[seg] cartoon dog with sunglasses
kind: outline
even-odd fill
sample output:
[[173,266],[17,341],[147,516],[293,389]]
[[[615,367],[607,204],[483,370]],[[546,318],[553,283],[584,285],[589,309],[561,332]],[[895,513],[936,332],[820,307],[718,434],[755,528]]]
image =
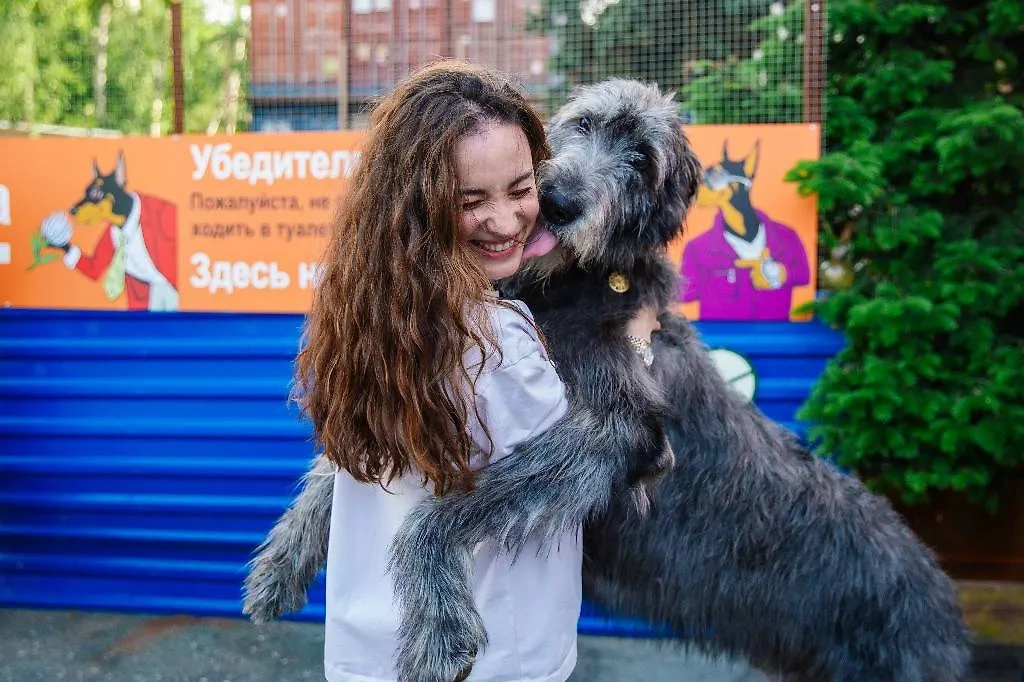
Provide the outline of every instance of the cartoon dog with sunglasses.
[[759,159],[760,145],[757,141],[750,154],[741,160],[730,160],[726,139],[721,160],[705,169],[704,180],[698,191],[697,204],[718,208],[711,229],[688,242],[683,252],[679,298],[684,303],[699,301],[701,320],[758,320],[789,321],[792,307],[792,289],[810,283],[810,270],[806,251],[796,231],[788,226],[773,220],[764,212],[754,207],[751,200],[751,190]]

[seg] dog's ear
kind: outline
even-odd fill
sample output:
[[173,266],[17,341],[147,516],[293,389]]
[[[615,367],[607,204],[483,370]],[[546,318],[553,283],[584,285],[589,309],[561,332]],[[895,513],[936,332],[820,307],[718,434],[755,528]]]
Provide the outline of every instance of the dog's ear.
[[758,138],[755,142],[752,150],[749,155],[745,158],[743,167],[745,176],[751,179],[754,179],[759,161],[760,149],[760,141]]
[[115,179],[118,185],[123,187],[126,183],[126,175],[125,160],[123,150],[118,152],[117,164],[115,170]]

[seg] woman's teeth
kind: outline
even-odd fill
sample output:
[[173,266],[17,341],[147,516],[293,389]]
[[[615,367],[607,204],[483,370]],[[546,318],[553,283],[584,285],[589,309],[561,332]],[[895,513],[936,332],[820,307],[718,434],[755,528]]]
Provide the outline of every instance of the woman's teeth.
[[492,252],[501,252],[510,249],[517,243],[515,239],[510,239],[501,243],[487,242],[475,242],[481,249]]

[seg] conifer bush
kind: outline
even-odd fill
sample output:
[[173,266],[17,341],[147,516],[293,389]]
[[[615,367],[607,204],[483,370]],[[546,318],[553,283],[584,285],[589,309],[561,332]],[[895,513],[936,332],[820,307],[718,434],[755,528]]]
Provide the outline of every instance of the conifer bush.
[[838,0],[830,3],[826,152],[819,161],[799,163],[787,176],[804,192],[818,195],[825,249],[837,249],[826,265],[841,261],[852,268],[851,284],[821,297],[812,306],[817,318],[843,332],[846,345],[830,362],[797,417],[808,422],[817,450],[852,470],[874,488],[913,504],[940,490],[958,491],[971,501],[997,506],[997,484],[1005,477],[1019,477],[1024,467],[1024,240],[1024,4],[1018,0],[883,2],[868,0]]

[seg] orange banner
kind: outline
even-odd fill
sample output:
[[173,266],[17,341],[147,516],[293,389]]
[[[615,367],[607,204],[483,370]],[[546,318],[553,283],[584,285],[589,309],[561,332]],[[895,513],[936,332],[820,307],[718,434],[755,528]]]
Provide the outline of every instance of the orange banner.
[[[173,311],[300,313],[307,310],[318,258],[326,242],[335,207],[358,160],[363,131],[167,137],[0,139],[0,300],[12,307]],[[788,307],[797,305],[813,296],[817,209],[812,199],[798,197],[793,185],[782,182],[782,174],[800,158],[817,158],[818,132],[807,126],[691,126],[687,133],[709,170],[698,206],[689,216],[686,235],[670,251],[686,275],[711,268],[713,277],[690,278],[692,288],[680,291],[682,309],[694,318],[722,316],[708,295],[720,298],[723,284],[752,282],[747,304],[740,295],[733,309],[757,319],[758,297],[770,297],[775,310],[784,296]],[[732,242],[745,229],[751,244],[736,247],[730,265],[733,275],[717,273],[720,264],[700,255]],[[793,241],[785,230],[794,232],[802,246],[808,280],[790,252]],[[723,140],[728,140],[729,161],[740,160],[720,173]],[[734,218],[737,210],[748,218],[745,223]],[[766,223],[753,229],[753,219]]]

